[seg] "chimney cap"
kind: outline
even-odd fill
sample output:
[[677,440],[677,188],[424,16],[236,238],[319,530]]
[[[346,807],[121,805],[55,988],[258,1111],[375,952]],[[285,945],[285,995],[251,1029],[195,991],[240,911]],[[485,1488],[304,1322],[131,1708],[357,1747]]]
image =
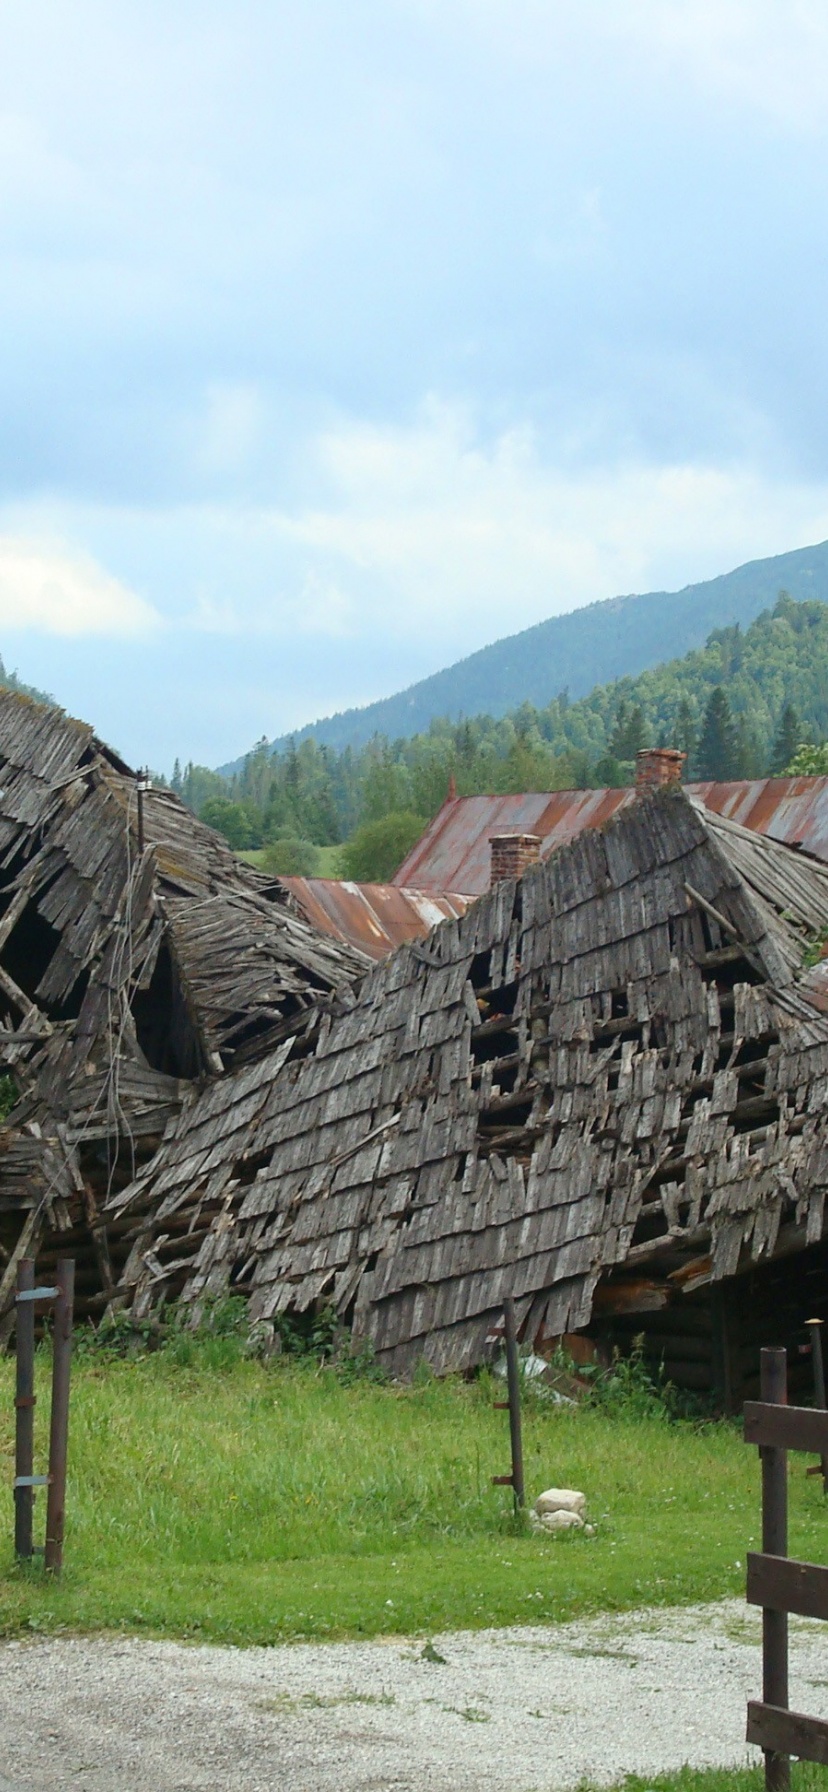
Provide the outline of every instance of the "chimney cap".
[[488,838],[490,845],[506,842],[524,842],[530,845],[540,845],[541,837],[536,834],[519,830],[506,830],[496,833],[490,834]]
[[668,747],[648,747],[638,751],[636,755],[636,787],[640,789],[656,788],[680,784],[683,766],[687,755],[679,749]]
[[535,834],[515,830],[488,835],[491,856],[490,887],[508,877],[520,878],[529,867],[540,860],[541,837]]

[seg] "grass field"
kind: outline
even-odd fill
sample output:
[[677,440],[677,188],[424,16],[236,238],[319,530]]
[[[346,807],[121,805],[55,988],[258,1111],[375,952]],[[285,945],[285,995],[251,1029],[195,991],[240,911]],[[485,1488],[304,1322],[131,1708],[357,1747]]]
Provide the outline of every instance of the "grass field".
[[[316,847],[319,857],[319,869],[315,875],[328,879],[337,879],[341,874],[340,869],[341,845]],[[237,854],[241,859],[260,870],[265,869],[264,862],[267,849],[253,849]]]
[[[516,1531],[508,1489],[492,1488],[489,1477],[508,1468],[507,1417],[493,1409],[492,1383],[426,1382],[404,1390],[361,1379],[347,1386],[333,1370],[283,1356],[270,1365],[228,1356],[225,1339],[208,1340],[132,1360],[77,1359],[73,1383],[65,1573],[61,1584],[45,1584],[40,1564],[20,1571],[13,1562],[11,1493],[0,1538],[0,1630],[108,1627],[235,1642],[438,1630],[572,1617],[578,1613],[743,1594],[745,1550],[758,1538],[758,1459],[731,1424],[698,1425],[529,1402],[525,1416],[525,1454],[530,1498],[551,1483],[585,1490],[596,1536],[532,1536]],[[828,1519],[819,1479],[806,1480],[802,1458],[791,1474],[791,1552],[824,1561]],[[10,1490],[13,1441],[13,1364],[0,1361],[0,1476]],[[48,1358],[40,1355],[37,1436],[46,1447]]]
[[[687,1767],[676,1773],[643,1777],[632,1775],[618,1783],[616,1792],[764,1792],[764,1768],[759,1766],[741,1769],[695,1769]],[[792,1792],[824,1792],[828,1781],[826,1769],[811,1764],[794,1762],[791,1771]]]

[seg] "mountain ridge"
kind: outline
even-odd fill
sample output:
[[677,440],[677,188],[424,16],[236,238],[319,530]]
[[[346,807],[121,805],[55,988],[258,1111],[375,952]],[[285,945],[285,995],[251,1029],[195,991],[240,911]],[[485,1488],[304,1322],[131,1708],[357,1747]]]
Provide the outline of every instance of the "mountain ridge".
[[[748,624],[785,589],[798,601],[815,598],[828,602],[828,541],[742,564],[729,572],[676,590],[619,595],[555,616],[492,643],[389,697],[321,719],[267,743],[273,753],[311,736],[338,751],[362,745],[378,732],[393,740],[426,731],[432,719],[486,714],[499,718],[526,701],[541,707],[565,689],[573,701],[600,685],[641,672],[703,645],[712,629],[738,623]],[[247,754],[217,769],[226,777],[240,771]]]

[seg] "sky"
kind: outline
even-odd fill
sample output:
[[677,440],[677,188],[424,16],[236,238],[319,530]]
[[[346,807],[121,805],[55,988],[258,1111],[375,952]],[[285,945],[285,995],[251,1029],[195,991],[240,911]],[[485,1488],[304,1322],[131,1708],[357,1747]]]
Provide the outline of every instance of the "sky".
[[132,761],[169,772],[175,756],[213,765],[322,715],[385,695],[520,627],[618,592],[676,587],[828,536],[828,293],[828,9],[821,0],[346,0],[0,0],[0,651],[7,667],[50,691]]

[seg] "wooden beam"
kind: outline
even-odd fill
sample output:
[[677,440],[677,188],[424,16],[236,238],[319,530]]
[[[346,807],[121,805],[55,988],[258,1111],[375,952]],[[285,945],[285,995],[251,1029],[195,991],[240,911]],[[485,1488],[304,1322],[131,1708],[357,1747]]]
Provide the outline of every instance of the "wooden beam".
[[766,1751],[785,1756],[792,1756],[828,1766],[828,1723],[817,1719],[759,1702],[749,1702],[746,1741]]
[[747,1602],[770,1609],[828,1621],[828,1567],[758,1552],[747,1552]]
[[828,1411],[758,1402],[747,1402],[744,1409],[744,1436],[746,1442],[762,1447],[797,1450],[818,1455],[828,1454]]

